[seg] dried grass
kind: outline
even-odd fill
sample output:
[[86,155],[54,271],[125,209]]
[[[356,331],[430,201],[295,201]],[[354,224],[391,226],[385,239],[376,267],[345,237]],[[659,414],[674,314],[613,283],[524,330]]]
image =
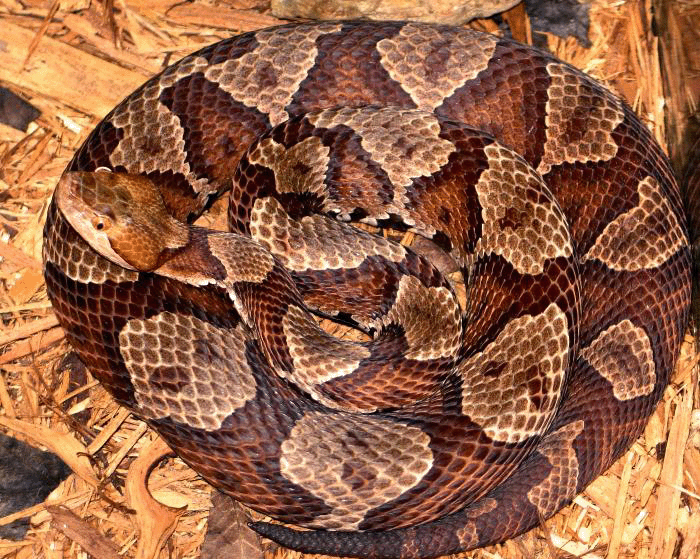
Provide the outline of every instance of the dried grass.
[[[149,0],[128,5],[116,0],[117,11],[105,13],[100,5],[81,0],[47,3],[40,0],[0,0],[0,83],[27,98],[43,112],[26,134],[0,125],[0,352],[0,426],[6,432],[59,453],[75,471],[44,503],[0,520],[0,526],[20,517],[31,517],[32,528],[23,542],[0,541],[0,557],[26,558],[101,557],[197,557],[206,525],[210,499],[208,486],[178,459],[165,460],[150,477],[150,489],[168,509],[138,499],[143,474],[141,455],[159,455],[158,439],[145,425],[117,406],[94,380],[64,359],[69,349],[51,311],[41,276],[42,226],[48,201],[59,175],[86,134],[111,107],[153,73],[184,54],[234,33],[274,24],[276,19],[251,10],[256,1],[231,1],[224,7],[205,2],[194,5],[168,0]],[[700,421],[697,357],[688,336],[672,382],[644,434],[618,462],[563,511],[532,532],[507,544],[461,555],[478,559],[550,557],[689,559],[700,556]],[[651,32],[650,3],[599,0],[592,6],[591,49],[583,49],[574,41],[548,36],[550,50],[609,84],[634,106],[663,144],[667,138],[662,77],[678,69],[658,61],[658,38]],[[690,21],[700,22],[700,1],[674,2],[671,44],[680,44],[683,29],[697,33]],[[694,110],[698,92],[688,88],[671,106]],[[279,549],[267,555],[287,559],[296,559],[300,554]],[[511,20],[520,20],[520,33],[532,33],[520,12],[512,13]],[[700,59],[689,62],[690,74],[700,69]],[[494,31],[492,22],[482,21],[474,25]]]

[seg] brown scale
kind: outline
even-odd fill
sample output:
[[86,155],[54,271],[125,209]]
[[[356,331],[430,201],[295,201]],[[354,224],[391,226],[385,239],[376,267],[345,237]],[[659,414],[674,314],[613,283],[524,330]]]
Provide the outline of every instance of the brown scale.
[[[150,177],[171,215],[191,220],[232,178],[275,181],[275,172],[256,164],[232,170],[254,136],[289,117],[330,107],[371,105],[421,108],[486,131],[543,170],[546,188],[487,138],[476,134],[475,158],[454,156],[437,172],[409,157],[398,166],[380,131],[341,126],[314,132],[303,118],[304,133],[316,134],[329,149],[344,136],[346,149],[335,148],[328,189],[298,202],[286,199],[293,220],[347,190],[348,199],[329,213],[372,221],[399,220],[432,238],[463,266],[470,282],[463,331],[456,360],[438,387],[402,374],[403,387],[386,386],[386,377],[405,366],[376,365],[358,385],[351,374],[319,384],[271,368],[255,334],[231,305],[231,292],[220,278],[252,276],[257,285],[270,264],[265,252],[253,250],[243,273],[236,262],[247,250],[215,250],[222,238],[166,222],[173,233],[139,253],[130,242],[117,243],[119,265],[95,252],[59,212],[56,196],[48,212],[44,250],[47,290],[70,343],[117,400],[145,416],[183,458],[213,484],[253,507],[292,524],[330,530],[301,532],[257,522],[257,531],[304,552],[357,557],[411,558],[442,555],[501,541],[527,530],[566,504],[630,445],[643,428],[668,381],[688,317],[690,261],[678,190],[664,154],[632,112],[585,76],[538,50],[468,30],[419,24],[352,22],[292,25],[234,37],[185,58],[140,88],[98,125],[70,164],[69,171],[94,171],[99,167]],[[168,350],[167,327],[155,337],[164,346],[138,348],[154,334],[125,334],[168,324],[168,312],[199,328],[189,332],[200,358],[210,355],[213,375],[227,335],[246,357],[239,385],[223,403],[213,405],[205,389],[190,389],[186,355],[163,369],[146,359],[139,374],[131,360]],[[378,274],[395,286],[375,288],[363,320],[398,314],[401,278],[416,276],[433,289],[442,284],[431,267],[407,263],[381,244],[382,257],[394,262]],[[450,361],[432,341],[420,346],[411,317],[380,325],[375,354],[434,355],[419,364],[432,375]],[[293,271],[302,292],[317,307],[348,306],[361,284],[351,269],[330,280],[328,267]],[[649,248],[644,259],[654,264],[633,270],[622,250],[637,251],[634,238],[608,239],[608,226],[627,212],[650,212],[639,196],[645,179],[668,208],[632,228]],[[316,400],[377,389],[393,390],[407,407],[392,413],[360,414],[332,412]],[[251,217],[258,190],[233,191],[242,209],[231,213],[238,232]],[[522,202],[495,180],[500,173],[524,181],[538,193]],[[378,177],[377,194],[363,200],[388,204],[385,215],[377,207],[361,208],[359,184],[374,172]],[[542,235],[559,227],[559,205],[571,227],[572,250],[561,239],[547,245]],[[388,127],[415,122],[430,129],[431,118],[400,110]],[[454,174],[469,175],[469,194],[448,191]],[[552,417],[532,410],[549,407],[561,382],[567,388]],[[164,265],[179,263],[169,272],[180,279],[132,270]],[[454,141],[462,126],[436,120],[444,138]],[[269,342],[277,346],[294,332],[270,326]],[[268,308],[265,313],[273,322],[299,313],[292,304],[285,313]],[[297,134],[282,126],[276,140],[289,149]],[[319,294],[326,283],[338,293],[349,287],[336,302]],[[565,337],[573,356],[550,355]],[[444,148],[430,131],[436,161],[442,161]],[[472,397],[481,390],[489,395],[483,407],[473,407]],[[340,189],[344,156],[351,179]],[[515,405],[528,409],[521,419],[509,415]],[[532,238],[531,251],[513,252],[513,245],[525,245]],[[215,259],[220,263],[208,277],[202,270]],[[410,405],[415,390],[431,395]],[[468,234],[455,228],[459,221],[473,226]],[[537,436],[529,432],[539,420],[545,426]],[[502,410],[491,417],[478,416],[485,409]],[[353,262],[353,255],[340,253],[333,257]],[[304,174],[308,165],[300,161],[295,172]],[[512,388],[498,385],[510,374]],[[436,184],[423,175],[443,175]],[[549,188],[560,204],[549,204]],[[626,332],[606,343],[611,332]],[[203,410],[220,405],[210,416]]]
[[544,140],[544,111],[550,79],[543,66],[548,60],[547,55],[507,41],[500,41],[487,68],[471,81],[460,88],[437,109],[436,113],[449,117],[489,133],[519,153],[533,166],[538,164]]
[[379,56],[375,49],[376,43],[397,32],[401,25],[389,22],[381,25],[368,27],[357,23],[345,23],[343,32],[325,35],[317,40],[319,51],[314,67],[310,71],[306,79],[301,85],[288,109],[292,116],[324,108],[339,106],[359,106],[376,104],[406,107],[414,106],[409,96],[397,83],[387,79],[385,70],[378,64]]

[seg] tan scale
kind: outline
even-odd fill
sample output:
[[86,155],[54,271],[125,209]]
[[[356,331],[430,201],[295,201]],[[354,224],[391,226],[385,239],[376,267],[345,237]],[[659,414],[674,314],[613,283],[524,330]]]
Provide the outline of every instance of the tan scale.
[[528,499],[545,519],[558,510],[566,500],[575,495],[579,464],[576,454],[573,448],[573,440],[584,430],[584,421],[578,420],[562,427],[546,436],[536,450],[549,461],[552,467],[547,477],[541,482],[528,491]]
[[316,127],[329,128],[339,125],[344,125],[352,129],[360,136],[363,149],[368,152],[373,160],[381,166],[396,189],[394,198],[395,212],[400,213],[406,201],[405,190],[416,177],[429,176],[438,171],[448,162],[449,156],[457,149],[453,143],[440,137],[440,125],[435,115],[419,110],[404,109],[400,110],[391,107],[377,110],[367,110],[363,108],[345,108],[337,110],[322,111],[307,118]]
[[295,306],[290,306],[283,320],[283,331],[289,351],[294,363],[294,372],[277,371],[279,375],[293,381],[296,385],[305,390],[314,398],[330,408],[369,412],[375,409],[359,408],[349,405],[344,406],[335,400],[327,398],[317,389],[317,385],[352,373],[357,367],[361,360],[370,356],[370,351],[359,343],[336,338],[320,329],[308,312]]
[[[315,26],[300,26],[290,30],[285,35],[269,30],[258,31],[255,35],[258,45],[253,51],[235,59],[231,59],[211,66],[205,71],[205,77],[209,80],[215,82],[235,99],[268,115],[272,127],[290,118],[285,109],[314,64],[318,53],[316,39],[321,36],[339,31],[342,25],[331,23],[323,23]],[[274,76],[274,83],[269,79]]]
[[460,306],[446,287],[425,287],[415,276],[401,276],[394,304],[381,322],[386,325],[393,322],[403,327],[408,347],[405,355],[407,359],[424,360],[447,358],[455,355],[459,347],[461,333]]
[[[467,29],[439,29],[414,23],[408,23],[402,27],[398,35],[378,42],[377,49],[381,57],[380,62],[390,75],[411,98],[419,109],[432,111],[467,81],[473,79],[488,66],[498,41],[497,37],[473,32]],[[437,76],[435,70],[435,64],[440,65],[442,72]]]
[[225,285],[231,289],[232,284],[239,282],[259,283],[265,280],[270,271],[274,268],[275,261],[272,255],[257,243],[246,237],[230,234],[208,234],[207,241],[211,252],[224,267],[226,271]]
[[333,508],[332,512],[318,517],[313,524],[322,529],[356,530],[368,511],[391,501],[417,485],[433,465],[433,454],[430,448],[430,437],[418,428],[371,416],[331,415],[319,412],[309,412],[296,423],[287,439],[283,442],[280,469],[285,478],[307,490]]
[[512,319],[488,346],[459,365],[459,372],[464,380],[462,391],[462,412],[482,427],[487,435],[500,442],[516,443],[543,432],[549,424],[558,404],[569,359],[569,340],[566,316],[553,302],[540,315],[527,315]]
[[476,253],[498,254],[511,263],[518,272],[525,274],[542,274],[546,261],[558,257],[571,257],[572,246],[566,220],[558,206],[551,198],[545,202],[538,202],[541,192],[549,192],[542,180],[524,161],[510,150],[498,144],[492,144],[485,147],[489,167],[482,173],[476,186],[483,221],[481,237],[476,244]]
[[[117,283],[134,281],[138,279],[139,273],[120,266],[107,259],[97,257],[96,253],[85,242],[75,243],[71,246],[54,242],[58,239],[49,239],[43,246],[43,261],[51,262],[62,269],[66,276],[75,281],[83,283],[103,284],[108,281]],[[65,217],[59,217],[62,221]]]
[[477,504],[470,507],[468,513],[468,518],[464,526],[456,531],[456,537],[465,547],[472,546],[478,541],[478,535],[476,529],[475,519],[482,515],[492,511],[497,508],[498,504],[496,499],[485,497],[477,502]]
[[635,271],[655,268],[662,264],[688,243],[687,237],[668,200],[654,177],[647,177],[638,183],[638,204],[633,208],[621,214],[609,223],[598,237],[595,243],[583,257],[583,261],[597,259],[614,271]]
[[[548,63],[547,70],[551,79],[551,84],[548,90],[549,97],[546,106],[546,139],[543,156],[537,170],[542,175],[548,173],[552,166],[564,163],[608,161],[616,155],[618,147],[612,136],[612,132],[623,120],[625,115],[620,101],[602,88],[595,89],[580,75],[564,64],[556,63]],[[584,126],[571,124],[573,120],[583,118],[579,109],[584,111],[586,122]]]
[[255,148],[248,153],[247,157],[250,163],[260,165],[271,169],[275,176],[275,186],[278,193],[313,193],[324,199],[325,203],[324,211],[329,211],[337,209],[328,205],[331,201],[325,194],[325,175],[328,169],[330,148],[323,145],[320,138],[312,136],[288,148],[271,138],[266,138],[256,144]]
[[206,58],[194,54],[184,58],[179,65],[168,67],[163,73],[158,80],[144,88],[142,96],[145,99],[156,101],[164,89],[171,87],[177,83],[181,79],[186,78],[196,73],[203,71],[210,65]]
[[219,429],[226,418],[253,398],[256,392],[256,383],[245,357],[245,336],[242,331],[218,328],[191,316],[163,312],[147,320],[135,319],[128,322],[119,334],[120,349],[131,378],[140,414],[147,419],[169,418],[176,422],[196,428],[211,430]]
[[144,89],[138,97],[131,98],[117,109],[111,119],[112,124],[122,130],[123,137],[109,158],[113,169],[121,165],[130,173],[147,173],[156,171],[181,173],[196,192],[205,191],[209,181],[196,177],[186,160],[185,132],[177,116],[159,101],[159,97],[165,88],[196,71],[201,71],[209,65],[205,58],[198,57],[190,57],[183,66],[165,73],[159,81]]
[[[329,147],[324,146],[320,138],[311,136],[288,148],[271,138],[266,138],[256,144],[247,156],[248,162],[271,169],[274,173],[276,191],[284,193],[311,193],[323,200],[322,212],[337,212],[338,218],[347,221],[356,206],[346,200],[340,201],[333,199],[326,190],[326,174],[329,168]],[[365,201],[369,198],[375,199],[373,204],[367,204],[371,207],[381,207],[381,199],[375,192],[366,191],[362,193]],[[380,214],[373,216],[375,220],[386,217],[385,211]]]
[[278,201],[271,197],[257,199],[252,210],[250,224],[251,236],[269,250],[289,271],[320,270],[330,270],[342,268],[356,268],[369,256],[381,256],[392,262],[401,262],[406,256],[406,250],[400,245],[320,215],[307,216],[298,221],[292,220]]
[[656,381],[656,373],[651,343],[647,334],[642,328],[635,326],[630,320],[626,319],[603,330],[590,345],[580,351],[580,355],[602,376],[612,384],[613,394],[619,400],[624,401],[633,399],[640,396],[647,396],[653,391]]

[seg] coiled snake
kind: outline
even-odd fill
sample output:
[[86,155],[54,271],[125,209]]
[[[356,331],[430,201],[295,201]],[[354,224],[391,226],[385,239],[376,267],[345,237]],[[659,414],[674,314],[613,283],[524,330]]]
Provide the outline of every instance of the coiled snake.
[[[564,506],[638,437],[669,379],[686,324],[690,295],[690,256],[679,192],[665,156],[630,108],[587,76],[538,49],[467,29],[411,23],[333,22],[290,25],[232,37],[184,58],[131,94],[98,125],[76,154],[59,183],[46,223],[44,255],[47,290],[71,345],[114,397],[149,422],[178,454],[213,485],[255,509],[306,531],[263,522],[252,526],[262,534],[301,551],[356,557],[432,557],[501,541],[526,530]],[[228,234],[188,225],[214,198],[232,187]],[[349,221],[413,232],[431,241],[442,272],[421,253]],[[319,327],[315,315],[344,321],[365,334],[363,342],[337,338]],[[461,302],[448,273],[459,268],[467,286]]]

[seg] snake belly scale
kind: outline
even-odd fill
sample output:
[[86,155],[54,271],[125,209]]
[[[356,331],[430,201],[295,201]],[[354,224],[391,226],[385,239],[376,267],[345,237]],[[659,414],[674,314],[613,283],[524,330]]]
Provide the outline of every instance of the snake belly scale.
[[[690,254],[679,191],[665,155],[631,110],[589,77],[540,50],[473,30],[436,25],[393,22],[329,22],[289,25],[236,36],[199,51],[174,64],[125,99],[93,130],[64,173],[48,212],[44,249],[46,287],[70,344],[117,401],[145,419],[181,457],[214,486],[286,525],[256,522],[255,530],[293,549],[339,556],[398,558],[434,557],[502,541],[525,531],[559,510],[628,448],[642,430],[668,382],[687,322],[690,297]],[[413,231],[462,272],[467,286],[466,302],[459,300],[445,268],[418,251],[353,225],[352,221]],[[189,225],[216,197],[230,189],[229,233]],[[340,318],[366,334],[361,342],[337,338],[318,327],[316,315]]]

